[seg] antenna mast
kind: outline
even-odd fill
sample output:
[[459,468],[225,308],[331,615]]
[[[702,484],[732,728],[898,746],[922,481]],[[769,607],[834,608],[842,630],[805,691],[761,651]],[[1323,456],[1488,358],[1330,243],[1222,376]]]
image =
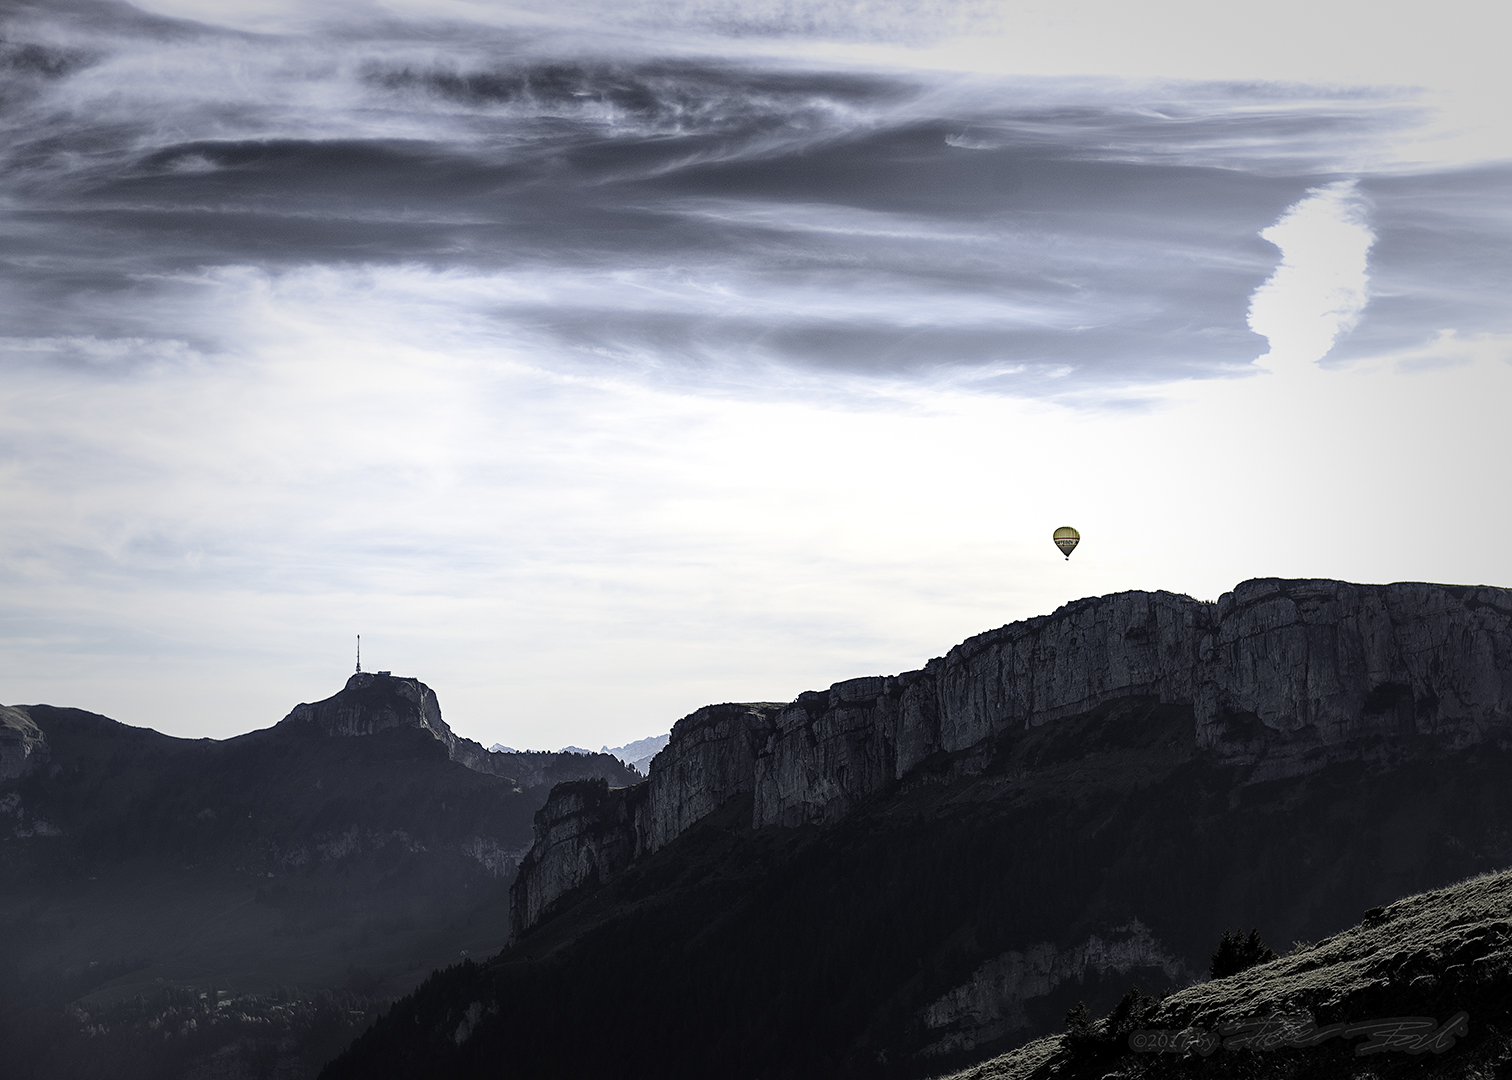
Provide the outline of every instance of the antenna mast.
[[357,635],[356,660],[356,672],[361,673],[360,656],[360,634]]

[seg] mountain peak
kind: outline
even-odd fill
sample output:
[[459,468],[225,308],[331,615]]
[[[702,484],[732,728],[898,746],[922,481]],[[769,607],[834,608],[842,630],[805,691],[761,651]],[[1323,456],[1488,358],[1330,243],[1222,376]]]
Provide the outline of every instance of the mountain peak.
[[352,675],[337,694],[312,704],[302,703],[296,706],[280,724],[295,727],[309,727],[331,736],[362,736],[397,728],[417,728],[426,730],[451,749],[456,737],[442,718],[437,697],[433,690],[417,678],[397,677],[387,673],[358,672]]

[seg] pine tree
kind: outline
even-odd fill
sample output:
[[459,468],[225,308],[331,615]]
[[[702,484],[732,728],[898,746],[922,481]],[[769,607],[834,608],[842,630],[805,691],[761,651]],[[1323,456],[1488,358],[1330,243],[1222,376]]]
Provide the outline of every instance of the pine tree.
[[1210,978],[1217,979],[1236,974],[1251,967],[1277,958],[1277,953],[1263,942],[1257,929],[1251,929],[1247,936],[1242,930],[1225,930],[1217,949],[1212,955],[1210,965]]

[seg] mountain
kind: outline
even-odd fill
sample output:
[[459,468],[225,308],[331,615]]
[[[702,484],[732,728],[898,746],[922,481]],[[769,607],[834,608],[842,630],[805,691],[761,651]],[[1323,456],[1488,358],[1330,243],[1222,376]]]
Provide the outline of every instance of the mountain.
[[638,782],[640,775],[628,772],[614,756],[570,747],[558,752],[488,750],[478,742],[455,735],[443,719],[435,693],[418,679],[394,677],[389,673],[357,673],[350,677],[341,692],[314,704],[299,703],[280,724],[280,728],[315,730],[329,736],[364,736],[397,729],[424,731],[445,747],[448,757],[470,769],[509,779],[527,790],[575,779],[605,778],[618,785]]
[[1314,943],[1298,941],[1284,957],[1159,998],[1131,990],[1106,1017],[1039,1040],[944,1080],[1097,1080],[1174,1075],[1253,1080],[1364,1080],[1385,1074],[1447,1080],[1506,1075],[1512,1041],[1512,872],[1476,878],[1368,910],[1362,922]]
[[[227,1048],[202,1030],[229,1016],[251,1016],[226,1037],[245,1044],[262,1020],[283,1022],[305,1010],[309,1024],[326,1023],[337,1042],[312,1044],[308,1054],[267,1051],[298,1075],[308,1075],[365,1021],[365,1014],[466,950],[483,954],[499,949],[508,934],[508,887],[532,837],[532,819],[554,782],[589,777],[620,785],[640,779],[609,755],[493,754],[449,731],[432,689],[417,680],[358,673],[335,696],[298,707],[276,726],[224,741],[178,739],[78,710],[36,705],[3,710],[5,779],[0,785],[0,1033],[16,1066],[16,1040],[45,1029],[59,1046],[31,1045],[33,1076],[78,1075],[109,1050],[107,1075],[170,1077]],[[190,1000],[216,1006],[192,1030],[198,1056],[146,1053],[127,1033],[184,1010]],[[333,1015],[317,1014],[322,992],[347,995]],[[121,1012],[143,995],[158,1005]],[[63,1007],[92,1021],[68,1022]],[[117,1034],[81,1036],[104,1025]]]
[[670,734],[639,739],[622,746],[611,748],[605,745],[601,751],[619,759],[643,775],[648,773],[650,762],[669,742]]
[[514,941],[485,964],[470,960],[434,975],[326,1069],[325,1077],[490,1076],[500,1060],[529,1077],[613,1074],[633,1060],[666,1077],[883,1077],[935,1074],[1058,1029],[1075,1002],[1108,1011],[1133,984],[1173,990],[1199,982],[1225,928],[1255,925],[1269,941],[1316,940],[1366,909],[1512,863],[1512,592],[1491,587],[1264,580],[1245,582],[1212,604],[1166,593],[1125,593],[1085,600],[968,640],[914,673],[845,681],[789,702],[706,706],[678,722],[645,783],[621,789],[590,780],[559,785],[535,818],[535,840],[512,890]]
[[[644,738],[618,747],[602,746],[600,753],[610,755],[642,776],[646,774],[651,760],[669,741],[669,734]],[[557,753],[566,754],[594,755],[593,751],[573,746],[565,746]],[[494,743],[489,752],[515,754],[520,752],[501,743]]]

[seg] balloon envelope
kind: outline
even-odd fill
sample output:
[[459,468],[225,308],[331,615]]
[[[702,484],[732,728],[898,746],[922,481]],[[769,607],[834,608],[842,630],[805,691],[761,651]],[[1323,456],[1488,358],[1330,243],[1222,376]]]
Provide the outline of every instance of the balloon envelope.
[[1069,559],[1070,555],[1079,543],[1080,534],[1074,527],[1064,526],[1056,529],[1053,535],[1054,542],[1058,549]]

